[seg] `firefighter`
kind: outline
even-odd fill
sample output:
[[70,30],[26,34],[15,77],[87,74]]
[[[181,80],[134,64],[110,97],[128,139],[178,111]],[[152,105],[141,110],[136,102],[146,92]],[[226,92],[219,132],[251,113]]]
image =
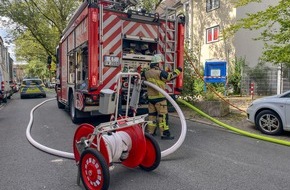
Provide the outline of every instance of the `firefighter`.
[[[156,135],[157,123],[160,130],[161,139],[167,139],[169,140],[174,139],[174,136],[171,136],[169,129],[168,122],[168,116],[167,101],[164,95],[163,95],[158,91],[148,86],[147,88],[148,98],[148,107],[149,115],[148,119],[150,121],[147,126],[147,132],[153,135]],[[169,73],[161,69],[162,64],[163,60],[163,56],[159,54],[153,55],[150,65],[150,69],[144,72],[143,75],[147,81],[152,83],[156,85],[165,91],[166,82],[170,81],[174,79],[182,72],[182,68],[179,67],[171,73]]]

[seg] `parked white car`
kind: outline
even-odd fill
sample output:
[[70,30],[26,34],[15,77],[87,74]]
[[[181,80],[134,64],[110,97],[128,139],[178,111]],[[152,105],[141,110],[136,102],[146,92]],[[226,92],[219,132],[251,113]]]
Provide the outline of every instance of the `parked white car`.
[[271,135],[277,135],[283,132],[284,131],[290,131],[290,91],[285,92],[285,93],[278,95],[261,98],[253,101],[249,106],[247,110],[247,113],[248,121],[255,124],[256,127],[263,133]]

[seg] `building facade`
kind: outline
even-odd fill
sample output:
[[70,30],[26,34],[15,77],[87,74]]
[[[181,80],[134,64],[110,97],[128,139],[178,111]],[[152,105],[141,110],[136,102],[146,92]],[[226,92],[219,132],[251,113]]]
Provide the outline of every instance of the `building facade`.
[[[262,55],[264,45],[264,41],[255,40],[260,34],[262,30],[251,30],[241,29],[231,37],[223,38],[224,30],[231,25],[236,23],[239,19],[246,17],[248,13],[255,13],[264,10],[271,5],[274,5],[278,3],[277,1],[267,0],[263,0],[259,3],[251,3],[242,7],[235,7],[232,0],[183,0],[179,1],[171,0],[165,0],[162,6],[174,4],[174,6],[179,5],[186,16],[186,44],[190,54],[195,56],[196,60],[195,64],[201,68],[203,68],[207,60],[219,60],[227,62],[227,69],[228,71],[235,67],[235,62],[236,58],[242,58],[250,69],[258,65],[259,60]],[[268,87],[271,88],[269,93],[280,92],[287,90],[288,89],[277,89],[282,85],[278,82],[286,79],[279,79],[280,73],[276,73],[275,76],[271,72],[268,84],[273,84]],[[245,84],[242,84],[243,91],[247,94],[248,92],[248,87],[252,81],[252,79],[248,78],[247,73],[242,73],[245,75],[243,80]],[[267,66],[274,69],[275,72],[279,72],[279,68],[269,63]]]

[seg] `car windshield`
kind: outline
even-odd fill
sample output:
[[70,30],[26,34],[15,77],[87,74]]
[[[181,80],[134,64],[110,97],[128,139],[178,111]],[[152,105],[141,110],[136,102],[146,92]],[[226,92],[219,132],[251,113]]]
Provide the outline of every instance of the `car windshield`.
[[286,92],[285,94],[280,97],[282,98],[290,98],[290,92]]
[[26,80],[21,83],[24,85],[41,85],[42,83],[42,81],[40,80]]

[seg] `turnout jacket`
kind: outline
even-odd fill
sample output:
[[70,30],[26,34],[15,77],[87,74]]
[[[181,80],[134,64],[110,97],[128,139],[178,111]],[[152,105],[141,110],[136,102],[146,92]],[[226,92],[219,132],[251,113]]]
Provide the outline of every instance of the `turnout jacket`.
[[[177,69],[174,70],[174,72],[170,73],[160,69],[156,67],[152,68],[151,68],[143,73],[142,74],[142,75],[147,81],[152,83],[156,85],[160,88],[164,90],[165,90],[166,82],[173,80],[181,73],[181,71]],[[150,102],[150,100],[161,101],[167,98],[163,95],[158,91],[148,86],[147,88],[148,98]]]

